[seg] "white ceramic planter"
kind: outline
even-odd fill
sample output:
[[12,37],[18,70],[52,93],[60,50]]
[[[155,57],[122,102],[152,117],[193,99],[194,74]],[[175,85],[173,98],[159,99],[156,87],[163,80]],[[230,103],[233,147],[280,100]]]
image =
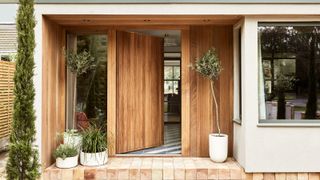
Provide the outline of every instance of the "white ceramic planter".
[[73,157],[69,157],[65,159],[60,158],[56,158],[56,166],[59,168],[69,168],[76,167],[78,165],[78,161],[79,155],[77,155]]
[[96,153],[87,153],[81,152],[80,155],[80,162],[82,165],[89,166],[97,166],[106,164],[108,160],[108,152],[107,150],[102,152]]
[[220,134],[220,137],[219,134],[209,134],[209,154],[212,161],[222,163],[220,162],[224,162],[227,158],[228,154],[228,135],[224,134]]
[[82,136],[79,134],[72,134],[65,132],[64,135],[64,144],[67,144],[78,148],[78,152],[80,152],[80,148],[82,143]]

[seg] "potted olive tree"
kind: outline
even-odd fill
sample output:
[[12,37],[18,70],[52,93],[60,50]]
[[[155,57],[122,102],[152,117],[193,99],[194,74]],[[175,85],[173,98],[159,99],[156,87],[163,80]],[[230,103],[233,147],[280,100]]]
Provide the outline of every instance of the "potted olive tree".
[[82,143],[80,157],[80,162],[82,165],[89,166],[97,166],[101,165],[106,164],[108,159],[107,142],[106,133],[102,131],[101,130],[101,129],[93,125],[88,127],[88,128],[83,130],[82,134],[83,140],[82,138]]
[[210,89],[214,104],[215,116],[217,131],[217,133],[215,133],[209,134],[209,153],[211,160],[215,161],[216,162],[223,162],[227,159],[228,149],[228,135],[224,134],[221,134],[219,114],[219,108],[214,88],[215,82],[219,77],[220,74],[222,70],[222,67],[218,56],[215,49],[211,48],[200,58],[196,60],[196,61],[192,66],[193,69],[204,77],[210,80]]
[[63,133],[63,137],[64,143],[68,145],[73,146],[78,149],[78,152],[80,152],[80,149],[82,138],[81,134],[78,131],[78,129],[85,128],[89,125],[89,122],[85,113],[84,112],[83,103],[77,103],[77,81],[78,77],[87,73],[95,68],[95,63],[94,59],[90,54],[90,53],[85,50],[83,51],[78,53],[73,51],[63,51],[65,52],[66,62],[67,67],[70,71],[74,82],[75,83],[73,87],[73,111],[72,128]]
[[78,157],[79,157],[77,148],[68,144],[60,144],[54,152],[54,154],[53,154],[56,159],[56,166],[59,168],[70,168],[74,167],[78,165]]

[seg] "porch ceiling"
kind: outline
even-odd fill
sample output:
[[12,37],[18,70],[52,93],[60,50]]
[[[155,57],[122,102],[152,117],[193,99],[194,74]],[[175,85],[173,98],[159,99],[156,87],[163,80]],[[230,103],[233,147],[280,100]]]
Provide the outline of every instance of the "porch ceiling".
[[234,15],[189,15],[128,15],[44,15],[49,19],[60,25],[67,26],[112,26],[117,25],[115,26],[128,25],[211,25],[209,24],[216,25],[230,25],[234,24],[240,20],[242,16]]

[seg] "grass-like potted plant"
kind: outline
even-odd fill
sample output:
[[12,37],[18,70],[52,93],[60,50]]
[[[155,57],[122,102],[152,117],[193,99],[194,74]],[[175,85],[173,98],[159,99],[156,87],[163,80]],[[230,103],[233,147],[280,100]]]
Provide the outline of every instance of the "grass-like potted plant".
[[221,134],[219,114],[219,108],[214,88],[215,82],[219,77],[220,73],[221,75],[222,67],[219,58],[215,49],[211,48],[200,58],[196,60],[196,61],[192,66],[193,69],[204,77],[210,80],[210,82],[211,92],[214,104],[215,115],[216,125],[218,133],[215,133],[209,134],[209,153],[211,160],[215,161],[216,162],[223,162],[227,159],[228,149],[228,135],[224,134]]
[[54,154],[53,154],[56,159],[56,166],[59,168],[70,168],[74,167],[78,165],[78,156],[79,158],[78,150],[77,148],[71,145],[67,144],[60,144],[54,152]]
[[83,130],[82,135],[82,149],[80,155],[80,162],[82,165],[89,166],[97,166],[101,165],[106,164],[108,159],[107,142],[106,133],[102,131],[98,128],[95,126],[89,126],[88,128]]

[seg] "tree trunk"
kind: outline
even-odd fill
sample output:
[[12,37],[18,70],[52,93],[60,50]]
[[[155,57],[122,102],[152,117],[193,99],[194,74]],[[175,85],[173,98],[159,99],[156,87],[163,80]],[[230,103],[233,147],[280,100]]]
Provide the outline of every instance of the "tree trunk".
[[219,112],[218,105],[214,89],[214,82],[215,81],[211,80],[211,92],[214,102],[214,106],[216,118],[215,121],[216,119],[217,128],[219,136],[220,136],[221,132],[220,127]]
[[73,92],[74,90],[73,95],[73,127],[71,128],[75,129],[78,128],[74,125],[77,125],[77,119],[76,110],[77,106],[76,108],[77,104],[77,74],[74,74],[74,83]]
[[283,91],[279,91],[278,94],[277,112],[277,119],[285,119],[286,111],[286,106],[285,95]]
[[308,82],[308,99],[306,107],[305,118],[306,119],[316,119],[317,105],[317,92],[316,81],[315,62],[315,55],[316,37],[314,33],[312,36],[312,39],[310,45],[310,54],[309,63]]

